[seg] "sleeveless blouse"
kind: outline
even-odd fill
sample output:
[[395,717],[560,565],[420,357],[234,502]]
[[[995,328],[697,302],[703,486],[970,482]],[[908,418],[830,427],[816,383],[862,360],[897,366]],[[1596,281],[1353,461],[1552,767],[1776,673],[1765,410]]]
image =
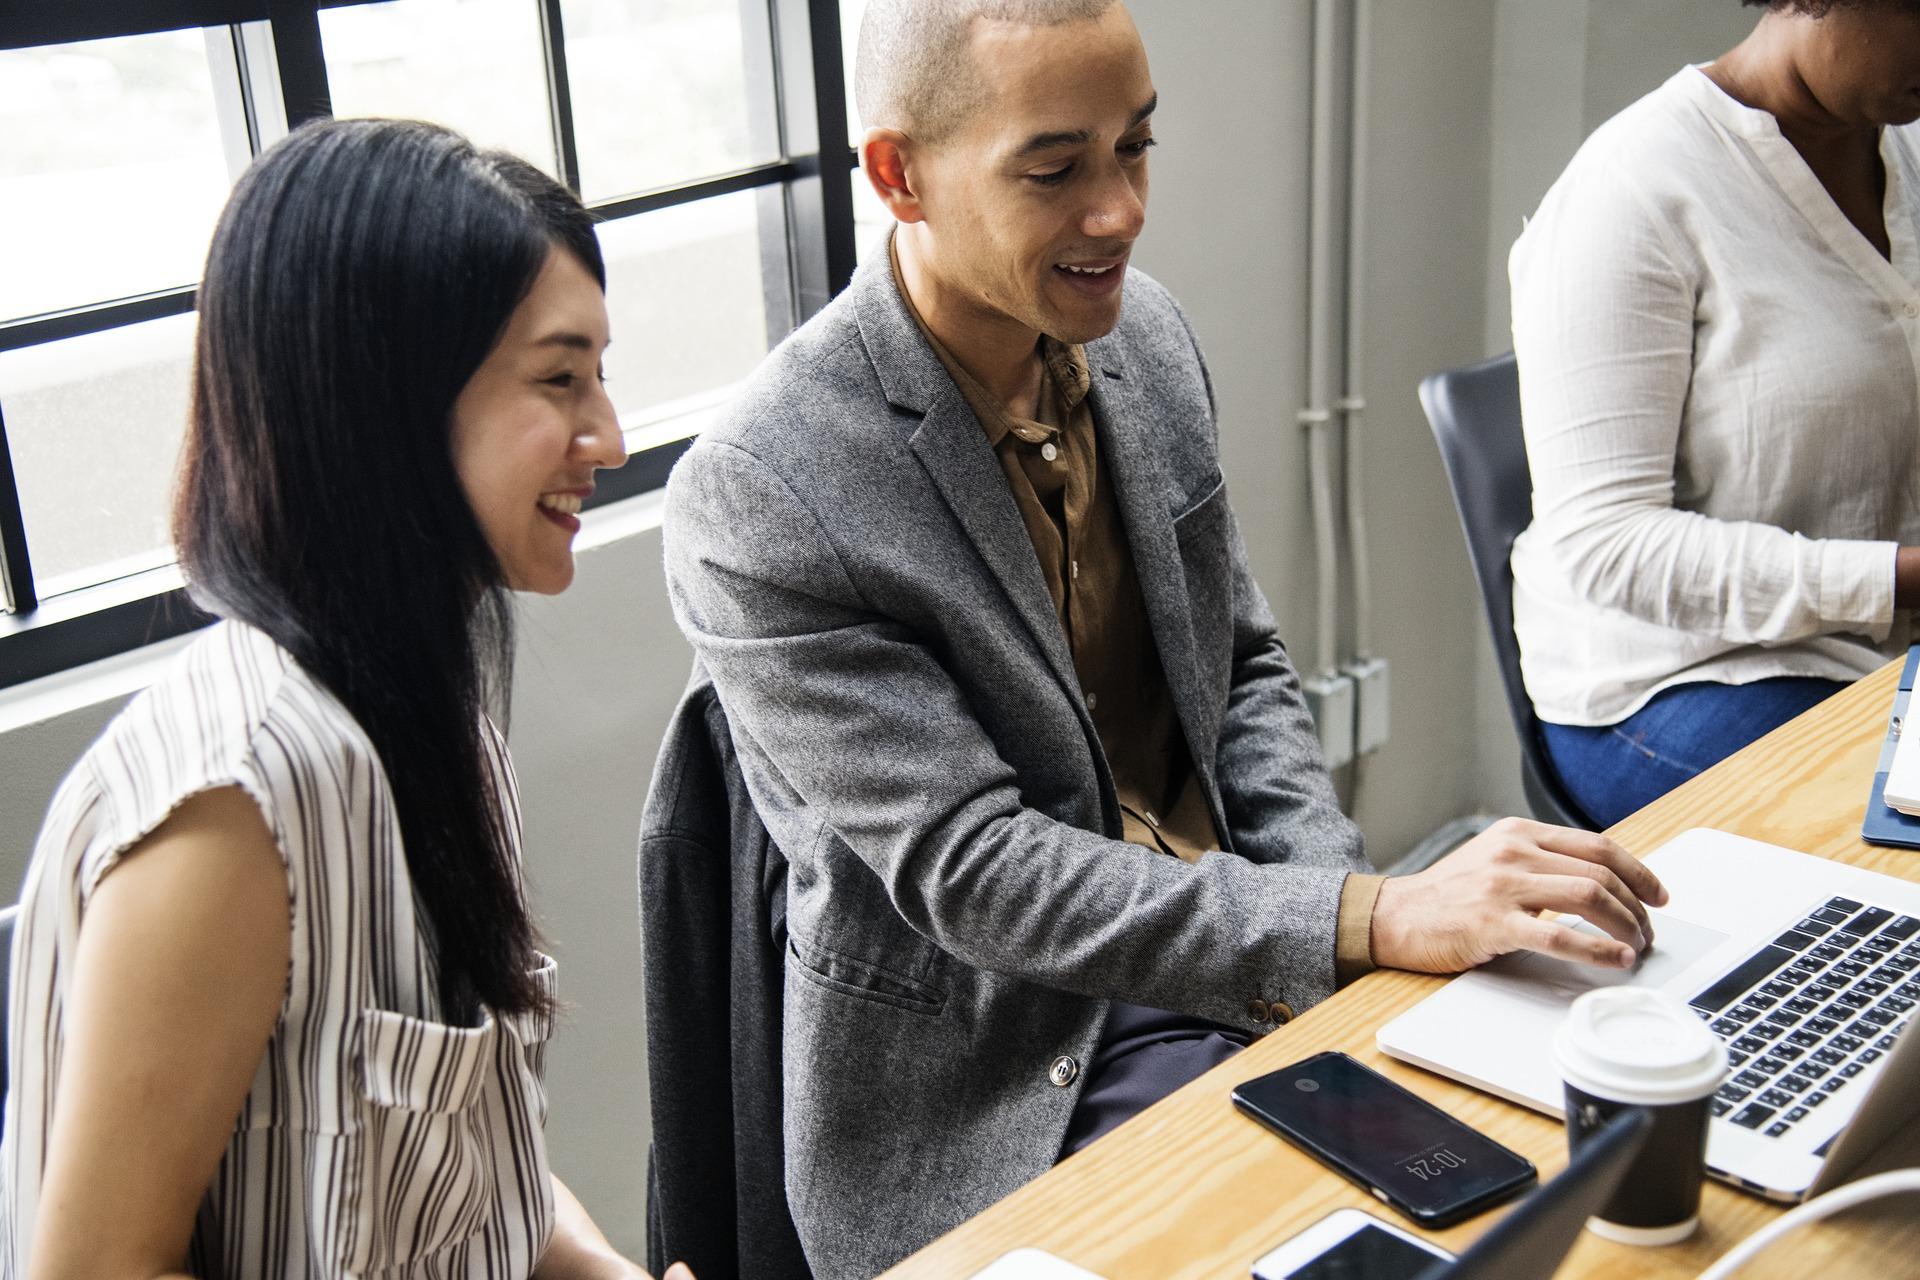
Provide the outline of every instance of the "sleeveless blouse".
[[[95,890],[125,854],[189,797],[212,788],[237,785],[257,803],[285,864],[291,907],[291,969],[281,1014],[195,1222],[186,1266],[204,1279],[355,1276],[507,1279],[528,1277],[548,1244],[554,1208],[542,1129],[547,1113],[543,1063],[551,1016],[483,1016],[477,1026],[447,1025],[439,1006],[429,939],[416,910],[391,790],[371,742],[341,704],[261,631],[228,621],[212,627],[105,729],[57,790],[26,874],[14,945],[8,1012],[9,1081],[0,1165],[0,1280],[26,1275],[63,1045],[63,1019],[81,925]],[[485,738],[517,860],[520,829],[517,791],[504,743],[489,724]],[[542,956],[537,978],[551,992],[555,966]]]

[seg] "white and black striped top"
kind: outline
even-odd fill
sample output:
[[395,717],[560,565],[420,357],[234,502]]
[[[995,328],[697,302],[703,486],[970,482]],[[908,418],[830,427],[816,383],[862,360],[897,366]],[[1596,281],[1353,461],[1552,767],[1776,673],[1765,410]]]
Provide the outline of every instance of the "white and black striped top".
[[[57,792],[27,873],[16,937],[8,1011],[10,1085],[0,1152],[0,1280],[26,1276],[63,1042],[63,1013],[79,930],[93,892],[127,849],[148,834],[184,799],[209,788],[237,784],[257,801],[287,865],[292,913],[291,974],[282,1014],[195,1223],[187,1266],[198,1277],[528,1277],[545,1248],[553,1218],[552,1191],[542,1131],[547,1106],[543,1062],[551,1018],[503,1017],[465,1028],[442,1024],[430,958],[417,916],[390,789],[370,742],[342,706],[262,632],[223,622],[194,643],[156,684],[133,701],[85,754]],[[503,741],[488,733],[517,852],[520,811]]]

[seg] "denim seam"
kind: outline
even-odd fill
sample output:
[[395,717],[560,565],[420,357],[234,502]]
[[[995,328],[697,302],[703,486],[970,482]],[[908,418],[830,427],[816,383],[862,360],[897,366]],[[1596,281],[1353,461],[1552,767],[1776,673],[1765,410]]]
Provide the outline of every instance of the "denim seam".
[[1697,767],[1672,759],[1646,747],[1643,741],[1634,738],[1623,732],[1616,726],[1608,729],[1612,736],[1616,737],[1649,760],[1685,773],[1689,778],[1697,776],[1703,771],[1703,767]]

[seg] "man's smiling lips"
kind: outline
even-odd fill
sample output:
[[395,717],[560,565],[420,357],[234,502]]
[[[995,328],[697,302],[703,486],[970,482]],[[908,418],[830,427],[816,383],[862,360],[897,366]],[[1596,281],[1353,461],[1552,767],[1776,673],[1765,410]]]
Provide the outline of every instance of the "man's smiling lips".
[[1077,291],[1089,297],[1105,297],[1115,291],[1124,280],[1126,255],[1118,257],[1070,262],[1054,263],[1053,270],[1055,275]]

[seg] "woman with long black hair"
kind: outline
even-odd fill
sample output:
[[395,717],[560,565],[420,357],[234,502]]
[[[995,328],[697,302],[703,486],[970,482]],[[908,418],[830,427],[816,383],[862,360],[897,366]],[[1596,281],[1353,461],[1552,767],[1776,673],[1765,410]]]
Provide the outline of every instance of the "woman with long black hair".
[[215,234],[202,287],[191,421],[176,508],[176,543],[195,598],[221,617],[90,748],[57,792],[26,877],[12,974],[0,1277],[71,1277],[628,1277],[645,1274],[616,1254],[547,1167],[543,1059],[557,998],[521,886],[518,806],[505,745],[486,713],[504,704],[511,649],[509,589],[556,593],[570,583],[576,516],[598,469],[623,460],[621,437],[599,373],[608,331],[602,262],[589,217],[572,195],[529,165],[419,122],[343,121],[307,126],[264,154],[240,180]]

